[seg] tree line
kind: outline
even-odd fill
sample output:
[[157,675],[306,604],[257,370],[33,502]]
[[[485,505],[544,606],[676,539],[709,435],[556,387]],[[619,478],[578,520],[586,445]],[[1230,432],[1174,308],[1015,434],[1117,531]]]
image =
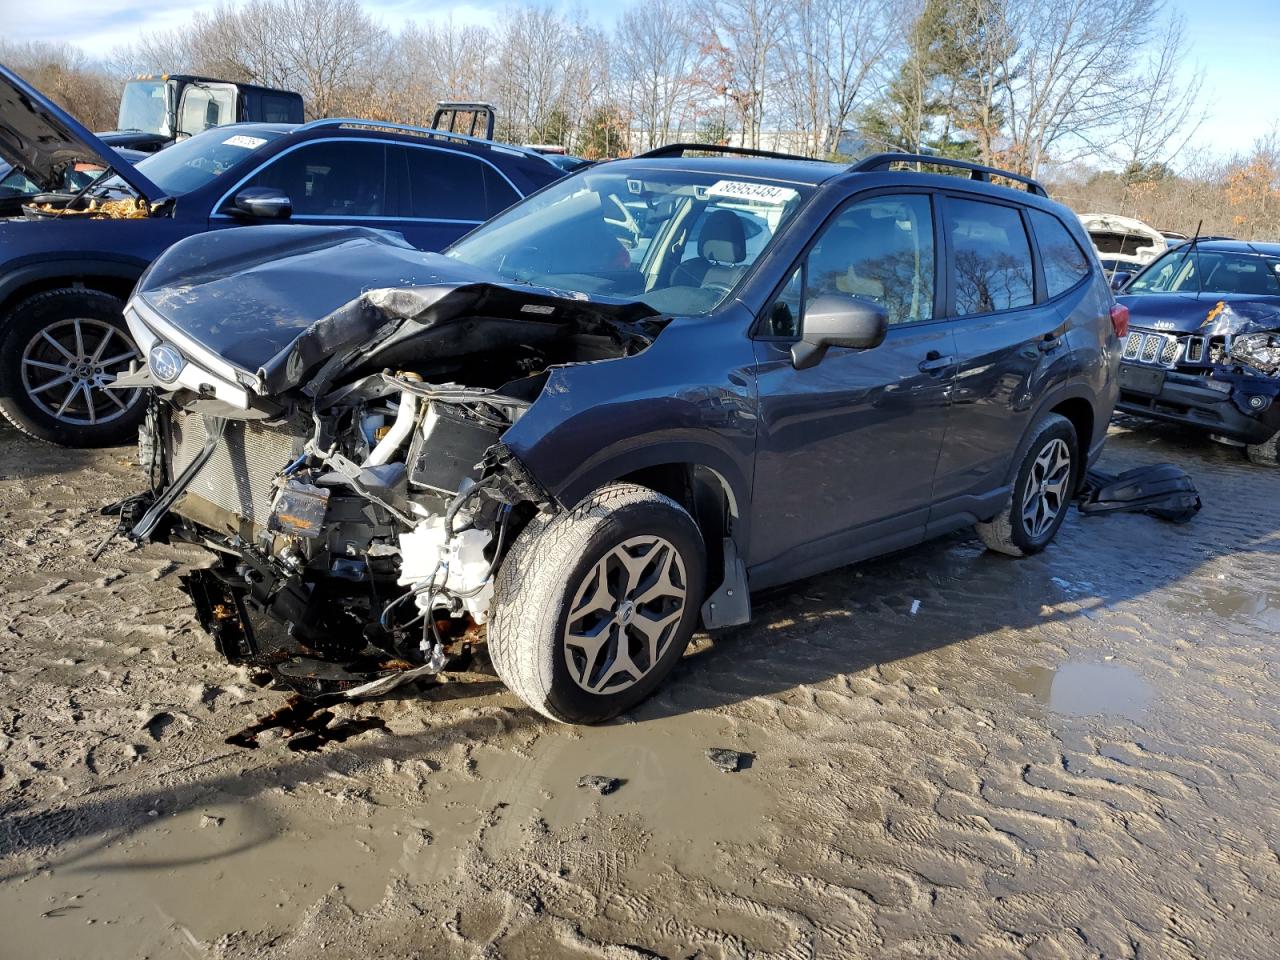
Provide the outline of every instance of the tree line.
[[[150,33],[96,62],[74,46],[0,43],[0,57],[98,129],[112,127],[120,82],[133,73],[189,72],[298,90],[311,117],[347,115],[415,124],[428,123],[437,99],[489,100],[498,107],[498,136],[514,142],[556,144],[589,158],[617,156],[678,140],[735,143],[834,159],[890,148],[970,158],[1084,189],[1079,168],[1121,170],[1119,205],[1128,206],[1179,179],[1227,176],[1227,160],[1219,171],[1185,163],[1187,145],[1204,119],[1200,73],[1189,64],[1185,25],[1164,0],[883,0],[648,0],[628,3],[608,29],[587,15],[528,2],[509,5],[483,27],[440,18],[388,29],[353,0],[253,0],[196,14],[182,30]],[[1238,231],[1256,219],[1249,200],[1235,205]],[[1183,178],[1134,175],[1177,167]],[[1258,201],[1275,206],[1275,179]],[[1251,180],[1261,178],[1258,145]]]

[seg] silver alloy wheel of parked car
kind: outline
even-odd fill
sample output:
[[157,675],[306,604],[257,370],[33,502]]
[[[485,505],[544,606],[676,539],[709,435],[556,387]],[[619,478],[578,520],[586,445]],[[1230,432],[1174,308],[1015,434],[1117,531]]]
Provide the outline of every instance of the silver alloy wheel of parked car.
[[128,412],[137,393],[111,390],[106,386],[117,375],[127,371],[130,361],[140,358],[139,353],[131,338],[120,329],[95,318],[71,317],[41,330],[26,343],[21,359],[23,386],[31,400],[38,408],[61,423],[80,426],[110,423]]
[[623,541],[599,559],[576,589],[564,632],[564,653],[570,676],[583,689],[595,694],[619,692],[639,682],[659,661],[677,632],[687,604],[687,580],[683,562],[677,549],[661,536],[638,536]]
[[1052,525],[1068,500],[1069,494],[1068,485],[1072,475],[1071,450],[1061,438],[1053,438],[1041,451],[1032,465],[1025,492],[1022,508],[1022,519],[1027,534],[1034,539],[1041,537]]

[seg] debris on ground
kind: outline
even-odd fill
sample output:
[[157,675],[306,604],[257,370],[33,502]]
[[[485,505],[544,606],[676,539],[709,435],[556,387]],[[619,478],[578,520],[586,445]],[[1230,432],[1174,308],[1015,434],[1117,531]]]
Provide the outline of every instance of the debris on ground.
[[296,695],[289,698],[284,706],[268,714],[242,730],[226,738],[225,743],[254,750],[259,746],[258,735],[277,728],[290,735],[287,745],[291,751],[315,751],[332,742],[344,742],[354,736],[376,729],[386,729],[386,722],[378,717],[366,717],[340,720],[330,725],[336,715],[326,708],[330,700],[308,700]]
[[724,772],[729,773],[737,772],[748,768],[754,759],[754,754],[742,752],[725,748],[711,748],[706,751],[708,759],[717,767]]
[[619,778],[600,775],[582,775],[577,782],[578,788],[585,788],[593,790],[604,796],[612,793],[619,789],[627,781]]
[[1095,470],[1088,473],[1078,501],[1078,511],[1088,516],[1117,512],[1138,512],[1176,523],[1187,523],[1201,509],[1201,501],[1194,483],[1185,471],[1172,463],[1160,463],[1129,470],[1117,475]]

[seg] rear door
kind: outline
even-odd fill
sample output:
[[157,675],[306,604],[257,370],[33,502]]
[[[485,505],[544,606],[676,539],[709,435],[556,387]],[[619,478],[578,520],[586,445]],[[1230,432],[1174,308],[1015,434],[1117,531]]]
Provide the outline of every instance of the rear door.
[[933,523],[944,525],[961,513],[988,510],[988,501],[1007,482],[1013,459],[1039,403],[1051,387],[1070,377],[1073,361],[1067,338],[1069,316],[1048,300],[1043,272],[1035,258],[1027,207],[981,196],[956,194],[943,199],[943,222],[949,253],[948,273],[949,312],[953,315],[959,361],[950,423],[938,466]]
[[[936,308],[940,258],[930,193],[901,191],[854,199],[832,215],[764,317],[757,336],[759,420],[749,565],[756,583],[778,582],[922,540],[933,493],[934,473],[944,436],[956,351],[950,323],[939,320]],[[891,323],[884,343],[868,351],[833,347],[813,368],[795,370],[788,351],[802,329],[805,303],[826,292],[865,298],[883,305]]]
[[388,227],[402,232],[408,241],[421,249],[435,251],[442,249],[494,215],[520,199],[520,194],[494,164],[468,153],[444,148],[404,144],[389,146],[389,183],[398,222]]

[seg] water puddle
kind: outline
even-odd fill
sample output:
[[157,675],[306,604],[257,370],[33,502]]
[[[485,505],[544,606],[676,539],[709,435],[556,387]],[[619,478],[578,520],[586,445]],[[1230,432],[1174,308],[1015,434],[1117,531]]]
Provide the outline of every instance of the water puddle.
[[1153,688],[1142,676],[1129,667],[1117,664],[1086,662],[1066,662],[1054,668],[1031,666],[1005,674],[1005,679],[1019,692],[1031,695],[1051,711],[1070,716],[1115,716],[1133,720],[1142,719],[1153,696]]
[[1250,620],[1273,632],[1280,631],[1280,595],[1254,592],[1234,587],[1225,582],[1218,586],[1210,585],[1203,587],[1199,595],[1190,598],[1180,597],[1169,603],[1170,609],[1180,613],[1196,615],[1202,617],[1207,611],[1227,621]]

